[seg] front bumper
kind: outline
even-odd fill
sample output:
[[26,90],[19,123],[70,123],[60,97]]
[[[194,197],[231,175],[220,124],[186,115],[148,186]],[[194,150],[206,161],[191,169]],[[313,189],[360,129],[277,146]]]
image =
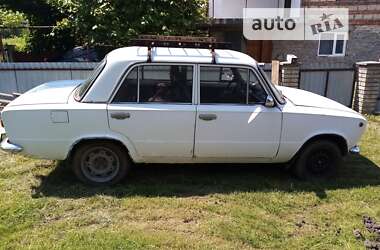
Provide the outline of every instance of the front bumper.
[[1,142],[4,134],[5,136],[5,130],[0,124],[0,140]]
[[5,138],[1,143],[0,148],[5,151],[7,152],[16,153],[20,152],[24,149],[22,147],[15,144],[10,143],[8,139],[9,138]]
[[0,126],[0,143],[1,141],[0,148],[3,150],[7,152],[16,153],[20,152],[24,149],[23,148],[15,144],[10,143],[8,138],[6,136],[5,130],[4,128]]
[[359,154],[360,152],[360,147],[356,145],[356,146],[353,147],[348,151],[352,154]]

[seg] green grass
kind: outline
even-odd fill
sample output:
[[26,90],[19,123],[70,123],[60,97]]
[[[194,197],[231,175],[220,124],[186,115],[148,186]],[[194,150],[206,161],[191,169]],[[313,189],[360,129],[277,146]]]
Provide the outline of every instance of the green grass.
[[361,221],[364,214],[380,219],[380,117],[369,117],[369,127],[361,143],[362,155],[349,157],[336,180],[307,183],[296,180],[279,166],[208,165],[194,166],[179,165],[175,166],[159,165],[137,166],[124,184],[111,188],[92,188],[78,183],[66,165],[49,161],[35,160],[19,156],[0,153],[0,249],[171,249],[175,248],[190,249],[363,249],[363,242],[354,238],[352,231],[358,228],[368,238]]

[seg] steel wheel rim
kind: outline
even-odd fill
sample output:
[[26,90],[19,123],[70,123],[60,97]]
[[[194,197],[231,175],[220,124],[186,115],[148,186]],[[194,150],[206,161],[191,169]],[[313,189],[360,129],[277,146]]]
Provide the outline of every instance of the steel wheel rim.
[[310,171],[316,174],[322,174],[331,168],[332,160],[331,155],[326,151],[323,150],[314,152],[313,153],[308,162],[308,167]]
[[102,183],[110,181],[118,174],[120,167],[120,162],[119,158],[115,152],[106,147],[98,146],[99,147],[94,147],[85,151],[81,159],[81,170],[85,177],[94,182]]

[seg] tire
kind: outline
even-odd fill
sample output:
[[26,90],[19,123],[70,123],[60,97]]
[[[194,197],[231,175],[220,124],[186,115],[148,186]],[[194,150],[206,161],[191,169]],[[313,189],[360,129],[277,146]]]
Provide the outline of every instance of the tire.
[[115,143],[102,141],[104,142],[89,142],[79,146],[75,151],[72,158],[72,167],[75,174],[78,179],[86,184],[97,186],[112,185],[119,183],[125,178],[131,167],[131,162],[129,157],[127,151]]
[[337,144],[333,142],[326,140],[318,140],[310,143],[303,149],[292,167],[293,172],[295,176],[302,180],[307,180],[325,178],[331,178],[335,176],[342,163],[342,154]]

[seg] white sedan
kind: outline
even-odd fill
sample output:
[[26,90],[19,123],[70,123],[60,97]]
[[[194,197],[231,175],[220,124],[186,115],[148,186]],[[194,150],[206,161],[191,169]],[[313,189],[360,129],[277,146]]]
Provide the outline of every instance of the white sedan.
[[149,61],[147,47],[125,47],[109,53],[86,81],[77,80],[50,82],[39,86],[25,93],[6,106],[1,115],[5,131],[1,132],[1,149],[41,158],[60,160],[71,159],[74,172],[79,179],[89,184],[115,184],[125,177],[133,163],[292,163],[292,168],[299,177],[326,177],[332,174],[340,164],[343,156],[350,152],[358,153],[357,144],[368,123],[362,115],[336,102],[315,94],[301,90],[275,86],[270,82],[255,60],[245,54],[230,50],[216,50],[213,57],[209,49],[154,47]]

